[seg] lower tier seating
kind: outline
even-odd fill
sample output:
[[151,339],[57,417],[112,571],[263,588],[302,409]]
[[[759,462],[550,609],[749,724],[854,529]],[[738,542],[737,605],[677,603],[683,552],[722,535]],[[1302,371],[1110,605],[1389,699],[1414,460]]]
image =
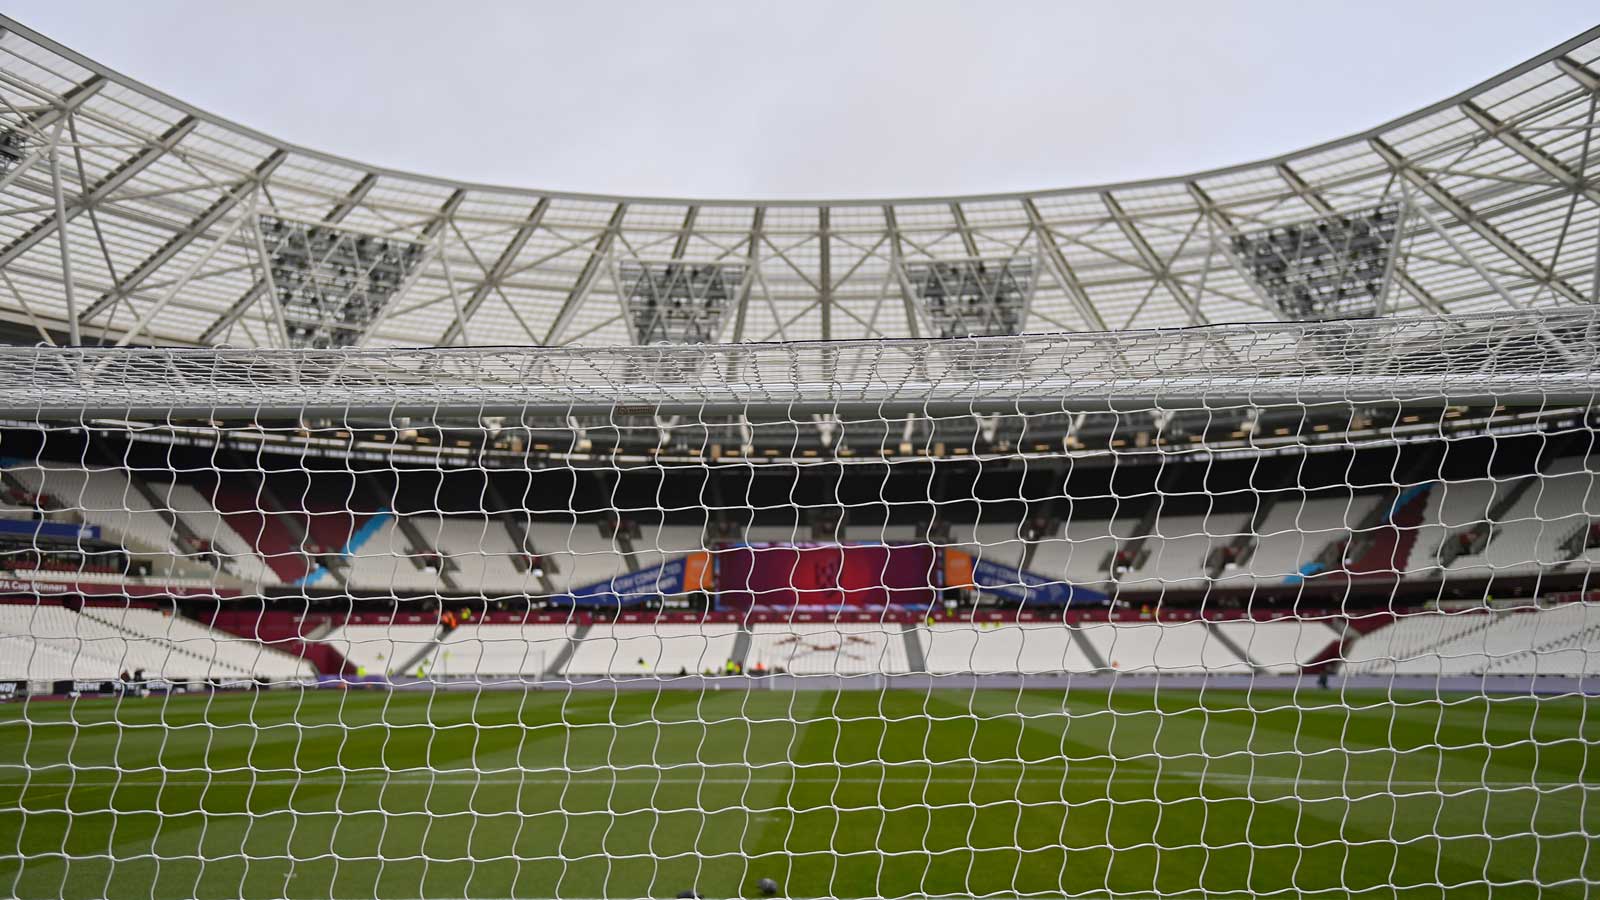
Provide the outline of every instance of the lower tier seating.
[[143,670],[145,677],[184,680],[207,678],[262,678],[279,681],[314,677],[312,666],[298,657],[181,617],[148,608],[86,607],[80,613],[57,605],[0,604],[0,678],[36,680],[77,679],[112,679]]

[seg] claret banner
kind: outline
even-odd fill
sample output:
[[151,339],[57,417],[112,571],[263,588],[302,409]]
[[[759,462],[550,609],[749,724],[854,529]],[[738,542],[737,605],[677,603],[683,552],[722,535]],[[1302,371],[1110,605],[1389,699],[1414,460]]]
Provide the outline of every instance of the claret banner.
[[836,543],[755,543],[728,545],[717,552],[717,581],[719,605],[737,610],[754,606],[836,606],[926,605],[935,599],[944,579],[935,548],[927,544]]
[[867,607],[900,606],[923,608],[939,601],[945,588],[971,589],[1016,604],[1064,605],[1070,602],[1105,602],[1105,595],[961,550],[921,544],[775,542],[727,544],[713,552],[701,551],[575,589],[554,602],[584,607],[627,608],[658,599],[698,592],[715,593],[718,607],[736,610],[757,607]]

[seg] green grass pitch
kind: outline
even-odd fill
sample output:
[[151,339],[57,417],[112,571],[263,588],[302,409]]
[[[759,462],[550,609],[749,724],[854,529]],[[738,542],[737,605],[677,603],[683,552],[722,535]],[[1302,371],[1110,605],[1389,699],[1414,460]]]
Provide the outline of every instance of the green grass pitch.
[[754,896],[757,879],[771,875],[791,897],[1014,896],[1159,896],[1580,897],[1599,876],[1600,798],[1594,798],[1589,748],[1600,735],[1595,706],[1582,699],[1366,692],[1073,690],[711,691],[272,692],[118,701],[42,702],[0,708],[0,894],[27,897],[671,897],[692,885],[708,898]]

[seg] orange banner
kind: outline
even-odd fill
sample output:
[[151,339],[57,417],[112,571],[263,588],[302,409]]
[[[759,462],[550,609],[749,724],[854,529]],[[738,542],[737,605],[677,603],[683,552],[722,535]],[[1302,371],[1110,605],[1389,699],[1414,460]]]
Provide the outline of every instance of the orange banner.
[[943,549],[944,567],[944,586],[948,588],[971,588],[975,586],[973,575],[973,557],[968,553],[947,547]]
[[685,593],[700,591],[708,592],[712,590],[713,582],[713,571],[711,553],[704,551],[698,551],[688,554],[685,560],[684,585],[683,589]]

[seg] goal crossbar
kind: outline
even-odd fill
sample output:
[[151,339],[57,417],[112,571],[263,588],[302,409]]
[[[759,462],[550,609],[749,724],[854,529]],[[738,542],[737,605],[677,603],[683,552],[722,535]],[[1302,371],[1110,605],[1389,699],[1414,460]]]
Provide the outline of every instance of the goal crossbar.
[[935,339],[627,347],[362,349],[0,348],[0,410],[44,420],[110,416],[202,418],[372,414],[421,416],[443,409],[487,415],[736,414],[762,409],[791,415],[998,412],[1067,412],[1159,408],[1174,409],[1276,404],[1420,402],[1517,405],[1587,402],[1600,392],[1600,310],[1585,308],[1436,317],[1232,325],[1122,332]]

